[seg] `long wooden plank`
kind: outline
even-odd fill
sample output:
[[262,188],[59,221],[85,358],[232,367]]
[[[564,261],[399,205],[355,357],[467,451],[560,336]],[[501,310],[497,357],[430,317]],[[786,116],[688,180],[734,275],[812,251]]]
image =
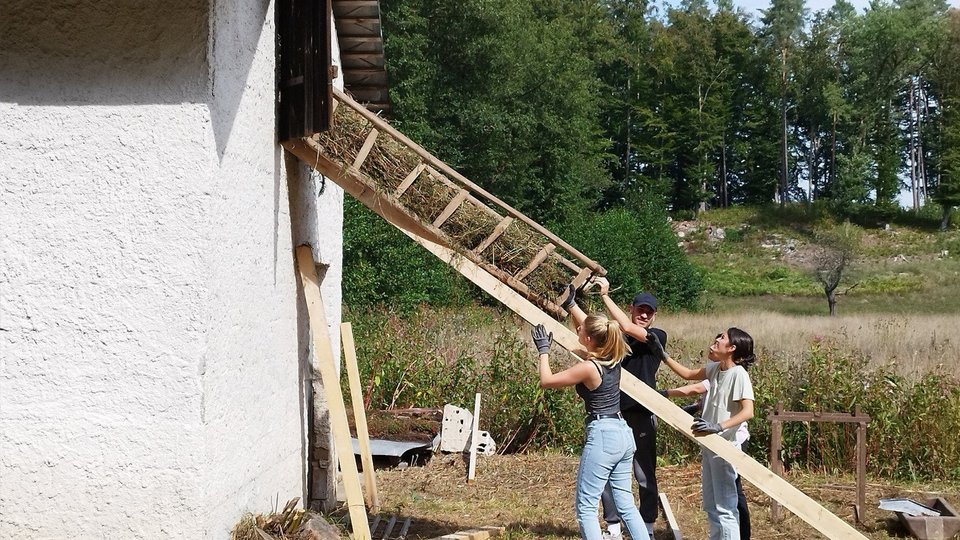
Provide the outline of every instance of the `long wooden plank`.
[[[840,540],[854,539],[867,540],[856,529],[830,512],[808,496],[735,447],[718,435],[694,436],[691,430],[693,417],[625,370],[621,375],[621,390],[647,408],[686,437],[709,449],[736,467],[741,476],[776,500],[828,538]],[[531,324],[543,324],[549,332],[553,333],[555,342],[570,352],[579,349],[578,337],[574,332],[542,311],[535,305],[471,261],[453,251],[407,231],[402,231],[425,248]]]
[[521,281],[533,272],[537,268],[552,254],[556,247],[553,243],[547,243],[537,254],[524,269],[517,273],[516,278]]
[[497,240],[511,226],[514,221],[514,218],[507,216],[499,223],[495,227],[491,234],[485,239],[477,247],[472,250],[475,254],[479,255]]
[[517,219],[523,222],[544,236],[549,240],[590,267],[599,275],[605,275],[606,271],[603,267],[538,223],[474,183],[397,130],[384,120],[368,110],[341,91],[334,90],[335,97],[357,111],[379,129],[387,133],[419,155],[426,162],[459,182],[473,193],[498,206]]
[[433,226],[438,228],[452,216],[460,207],[469,194],[466,190],[461,189],[453,199],[448,204],[439,216],[433,221]]
[[313,339],[314,353],[311,359],[313,371],[320,374],[329,412],[329,418],[334,441],[335,451],[342,475],[354,537],[358,540],[369,540],[371,536],[352,445],[344,401],[340,386],[327,327],[327,322],[311,247],[307,245],[302,245],[296,248],[297,263],[308,311],[309,325]]
[[379,131],[375,128],[373,128],[365,139],[364,143],[356,156],[351,168],[354,170],[358,171],[367,157],[374,145],[379,134]]
[[475,479],[476,469],[477,453],[479,434],[479,424],[481,400],[481,393],[475,393],[475,405],[473,415],[473,420],[471,428],[470,451],[468,469],[468,483],[472,483]]
[[375,471],[372,457],[366,413],[363,401],[361,383],[357,360],[355,343],[351,323],[345,322],[340,325],[344,362],[347,373],[355,424],[361,457],[365,500],[371,514],[377,514],[380,509],[379,496]]
[[677,521],[665,493],[659,491],[659,499],[669,526],[671,529],[672,534],[675,540],[682,540],[682,535]]

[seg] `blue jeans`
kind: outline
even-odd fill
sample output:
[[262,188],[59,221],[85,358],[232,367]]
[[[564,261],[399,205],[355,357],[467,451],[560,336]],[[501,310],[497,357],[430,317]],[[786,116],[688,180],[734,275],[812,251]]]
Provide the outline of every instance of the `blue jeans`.
[[740,535],[737,488],[736,481],[738,476],[733,466],[706,448],[702,448],[702,479],[703,505],[710,525],[709,540],[740,540]]
[[648,538],[645,525],[634,502],[632,490],[632,459],[636,448],[632,432],[624,420],[617,418],[601,418],[588,423],[586,429],[586,440],[581,457],[577,478],[575,501],[576,515],[583,540],[601,540],[601,533],[597,511],[599,501],[605,485],[609,482],[616,508],[632,538],[639,540]]

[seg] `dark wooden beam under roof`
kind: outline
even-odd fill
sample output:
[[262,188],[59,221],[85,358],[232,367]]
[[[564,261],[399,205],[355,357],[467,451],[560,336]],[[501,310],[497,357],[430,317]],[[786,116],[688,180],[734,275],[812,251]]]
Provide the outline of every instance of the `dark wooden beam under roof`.
[[388,79],[386,71],[380,14],[379,0],[333,0],[332,6],[340,51],[345,88],[356,100],[364,104],[372,112],[389,116],[391,109],[388,88]]

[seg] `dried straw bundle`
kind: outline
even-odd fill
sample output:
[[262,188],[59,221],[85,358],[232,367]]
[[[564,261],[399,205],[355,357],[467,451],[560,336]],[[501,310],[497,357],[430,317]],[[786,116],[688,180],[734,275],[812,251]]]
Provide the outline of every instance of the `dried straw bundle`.
[[[408,174],[422,161],[420,156],[388,134],[381,132],[360,168],[360,173],[381,193],[392,194]],[[483,259],[510,275],[515,275],[526,267],[548,241],[545,237],[520,221],[515,221],[498,239],[480,255]],[[428,167],[401,197],[401,203],[425,224],[433,223],[457,194],[459,183]],[[488,237],[502,218],[497,212],[467,199],[442,225],[441,229],[453,243],[451,247],[463,253],[474,249]],[[348,106],[340,105],[335,112],[335,129],[316,135],[317,140],[346,169],[352,165],[372,126],[368,120]],[[531,290],[543,299],[553,300],[573,278],[575,273],[551,256],[523,280]]]

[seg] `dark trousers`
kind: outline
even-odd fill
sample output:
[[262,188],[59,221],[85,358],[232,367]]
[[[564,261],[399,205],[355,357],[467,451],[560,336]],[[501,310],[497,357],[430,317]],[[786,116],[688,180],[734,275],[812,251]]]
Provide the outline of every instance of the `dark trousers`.
[[[636,451],[633,458],[633,471],[639,487],[639,511],[645,523],[655,523],[658,512],[658,494],[656,476],[656,421],[653,415],[634,412],[623,412],[623,417],[632,431],[636,446]],[[615,507],[611,488],[608,483],[602,494],[601,499],[604,520],[608,523],[617,523],[621,521]]]
[[741,540],[750,540],[751,530],[750,516],[746,498],[743,491],[741,478],[738,474],[736,481],[736,485],[738,500],[737,508],[739,513],[740,536]]

